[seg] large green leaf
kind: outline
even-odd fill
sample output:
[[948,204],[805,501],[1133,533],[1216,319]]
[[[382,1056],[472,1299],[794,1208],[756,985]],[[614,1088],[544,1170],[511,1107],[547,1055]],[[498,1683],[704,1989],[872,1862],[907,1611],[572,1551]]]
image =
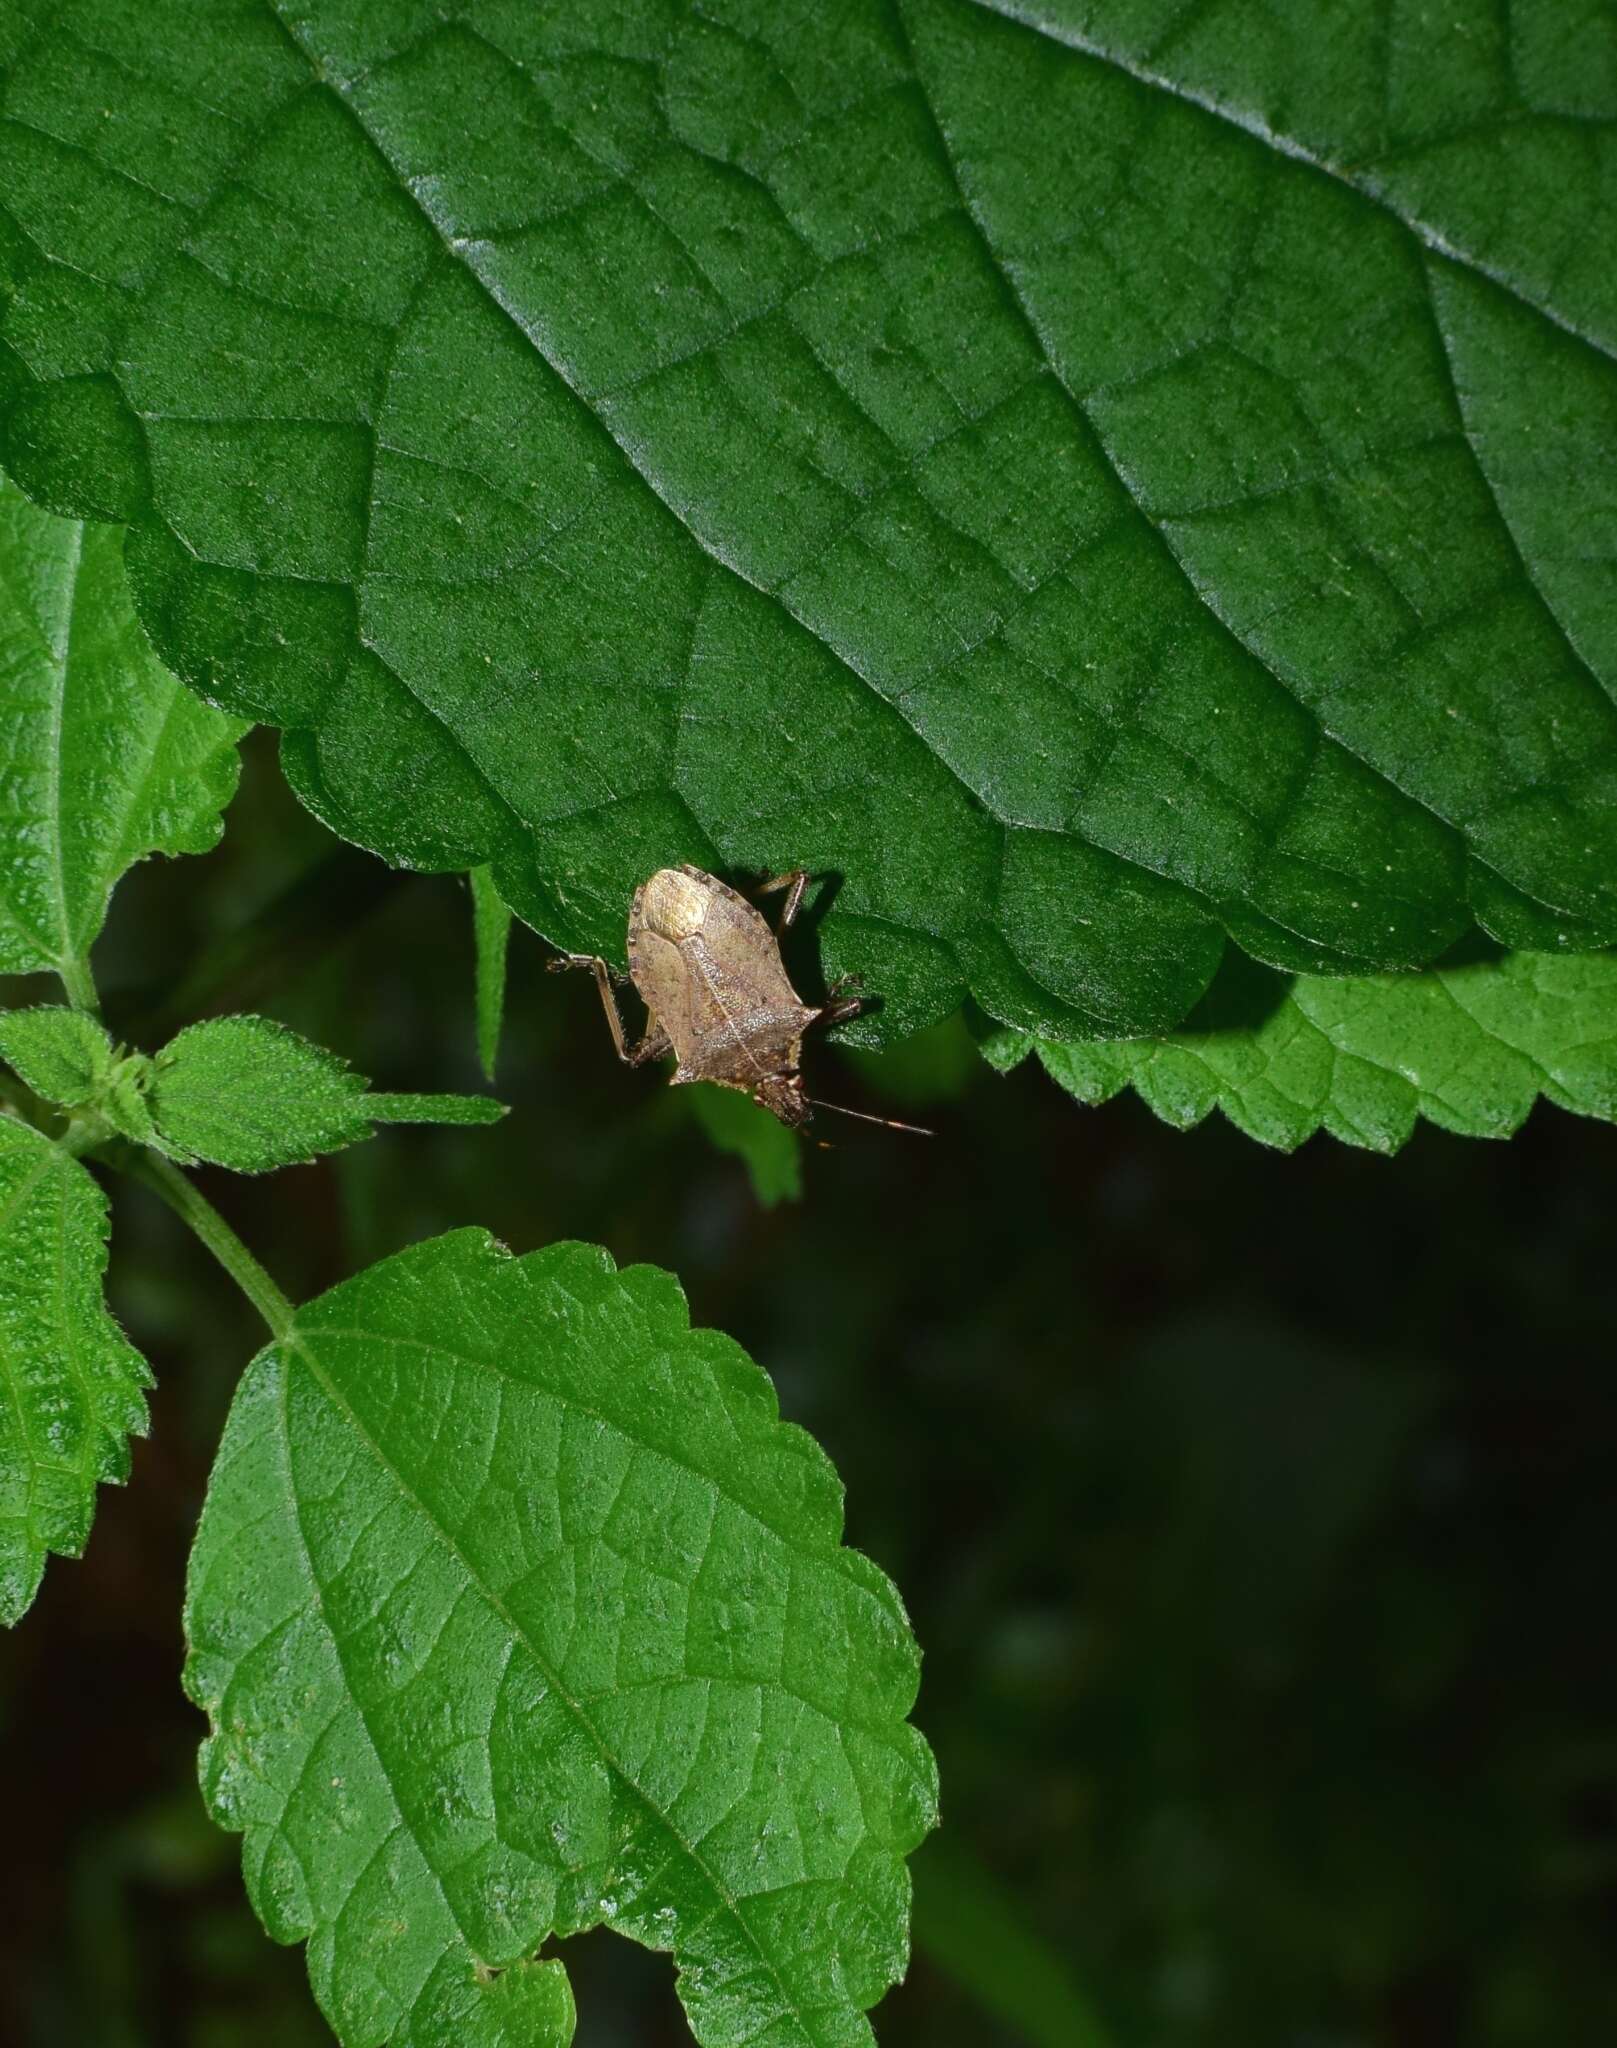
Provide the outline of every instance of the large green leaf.
[[125,1478],[129,1464],[128,1436],[145,1432],[148,1368],[108,1314],[102,1295],[107,1227],[106,1199],[86,1168],[63,1147],[0,1112],[0,1507],[0,1623],[13,1624],[29,1606],[40,1581],[47,1551],[74,1557],[88,1537],[97,1484]]
[[1576,1112],[1617,1122],[1617,956],[1516,954],[1405,976],[1286,979],[1248,963],[1233,963],[1182,1029],[1156,1040],[1055,1044],[1008,1033],[989,1039],[984,1050],[1003,1071],[1035,1048],[1048,1072],[1082,1102],[1096,1105],[1131,1085],[1159,1116],[1183,1129],[1218,1109],[1256,1140],[1290,1150],[1321,1128],[1351,1144],[1391,1153],[1406,1141],[1420,1116],[1461,1135],[1507,1138],[1523,1123],[1539,1097]]
[[0,861],[0,973],[56,971],[80,1000],[89,994],[84,962],[102,924],[111,890],[124,871],[149,853],[203,852],[219,838],[221,812],[235,788],[239,723],[195,699],[156,660],[134,615],[125,579],[123,531],[43,514],[0,476]]
[[806,1434],[781,1423],[765,1376],[724,1336],[691,1330],[677,1286],[650,1267],[616,1272],[603,1252],[566,1245],[514,1260],[480,1232],[465,1230],[398,1254],[299,1311],[292,1334],[250,1366],[227,1425],[193,1556],[187,1612],[189,1688],[213,1721],[202,1770],[209,1806],[221,1824],[242,1830],[248,1887],[271,1934],[307,1942],[315,1991],[346,2048],[562,2048],[572,2028],[556,1965],[529,1962],[545,1938],[602,1923],[675,1957],[691,2025],[706,2048],[850,2048],[871,2038],[862,2014],[904,1968],[909,1887],[903,1860],[935,1818],[932,1759],[905,1718],[917,1687],[917,1656],[897,1594],[874,1565],[840,1545],[840,1486]]
[[286,764],[306,800],[341,831],[402,863],[493,866],[506,899],[551,939],[620,956],[629,891],[659,861],[836,871],[824,959],[887,998],[869,1031],[912,1029],[972,991],[995,1016],[1059,1039],[1170,1028],[1209,985],[1229,936],[1283,970],[1361,972],[1433,960],[1473,924],[1540,951],[1617,939],[1617,640],[1610,477],[1617,440],[1617,94],[1608,17],[1590,0],[1401,10],[1350,0],[1303,21],[1263,0],[1039,0],[860,0],[788,10],[761,0],[305,4],[4,0],[5,458],[43,500],[127,521],[142,614],[179,672],[227,705],[287,727]]

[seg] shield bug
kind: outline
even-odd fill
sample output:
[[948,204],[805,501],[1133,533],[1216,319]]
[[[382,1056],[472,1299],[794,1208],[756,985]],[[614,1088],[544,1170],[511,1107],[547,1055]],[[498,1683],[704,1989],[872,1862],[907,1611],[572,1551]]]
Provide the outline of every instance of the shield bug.
[[[565,955],[549,964],[556,970],[583,966],[594,973],[618,1057],[633,1067],[672,1052],[677,1060],[672,1084],[706,1081],[742,1091],[790,1128],[804,1125],[815,1105],[804,1091],[800,1073],[802,1038],[811,1025],[831,1025],[858,1013],[862,1002],[834,988],[825,1006],[806,1005],[791,986],[778,941],[797,915],[809,877],[800,869],[761,882],[759,893],[785,892],[778,932],[740,892],[693,865],[659,869],[634,893],[626,937],[629,977],[649,1013],[640,1040],[628,1043],[613,987],[614,973],[600,956]],[[900,1130],[919,1132],[919,1128],[825,1103],[817,1105]]]

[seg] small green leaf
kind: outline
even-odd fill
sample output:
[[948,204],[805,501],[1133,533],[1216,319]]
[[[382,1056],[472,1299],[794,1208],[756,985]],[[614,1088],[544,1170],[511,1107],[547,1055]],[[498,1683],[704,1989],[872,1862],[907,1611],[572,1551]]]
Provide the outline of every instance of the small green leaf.
[[0,476],[0,757],[6,769],[0,806],[7,855],[0,865],[0,973],[55,971],[78,1001],[89,1000],[86,962],[118,877],[149,853],[203,852],[214,844],[239,771],[235,743],[244,728],[183,689],[154,656],[135,617],[125,579],[123,530],[58,518],[34,508],[10,482]]
[[550,1937],[601,1925],[674,1955],[690,2024],[705,2048],[856,2048],[872,2038],[862,2015],[905,1968],[909,1887],[904,1859],[935,1821],[935,1772],[926,1745],[908,1723],[919,1663],[899,1597],[879,1569],[841,1545],[841,1488],[813,1440],[780,1420],[769,1381],[729,1339],[691,1328],[678,1286],[651,1267],[617,1272],[603,1251],[565,1244],[516,1260],[476,1230],[414,1246],[322,1296],[246,1372],[225,1431],[192,1559],[187,1603],[188,1689],[212,1720],[201,1776],[214,1819],[243,1833],[247,1886],[271,1935],[306,1942],[315,1993],[345,2048],[563,2048],[568,2028],[503,2006],[506,1978]]
[[165,656],[204,694],[285,728],[287,773],[318,815],[397,864],[492,868],[511,907],[562,947],[621,958],[630,892],[663,862],[837,875],[819,934],[828,975],[858,970],[884,1002],[863,1029],[890,1042],[975,999],[995,1017],[1054,1040],[1173,1030],[1208,988],[1230,941],[1286,972],[1368,974],[1438,960],[1478,925],[1513,948],[1582,950],[1617,942],[1617,654],[1608,481],[1617,444],[1617,108],[1601,10],[1475,0],[1284,9],[1270,0],[910,0],[851,6],[492,5],[320,0],[248,10],[64,0],[59,19],[0,48],[7,303],[0,321],[0,449],[43,501],[128,520],[141,611]]
[[1180,1129],[1199,1122],[1216,1108],[1260,1142],[1290,1150],[1320,1128],[1351,1144],[1389,1153],[1405,1143],[1420,1115],[1459,1135],[1501,1138],[1517,1130],[1539,1096],[1577,1113],[1617,1121],[1617,954],[1561,955],[1518,953],[1412,975],[1336,979],[1278,976],[1244,962],[1232,962],[1186,1028],[1160,1039],[1055,1046],[1005,1032],[987,1040],[984,1054],[1003,1071],[1034,1048],[1051,1075],[1083,1103],[1099,1104],[1130,1084],[1157,1114]]
[[708,1084],[697,1084],[673,1093],[673,1100],[684,1098],[692,1115],[716,1148],[739,1157],[746,1166],[757,1202],[765,1208],[802,1198],[801,1150],[804,1140],[739,1091]]
[[0,1013],[0,1055],[38,1096],[63,1108],[91,1110],[114,1132],[140,1143],[151,1143],[154,1133],[145,1094],[152,1063],[138,1052],[120,1054],[97,1019],[84,1011],[58,1006],[42,1006]]
[[125,1479],[129,1466],[128,1436],[146,1433],[146,1410],[142,1389],[152,1383],[147,1364],[125,1339],[105,1306],[101,1288],[106,1264],[107,1206],[103,1193],[82,1163],[41,1133],[0,1113],[0,1391],[0,1623],[14,1624],[30,1604],[40,1581],[47,1552],[76,1557],[88,1538],[97,1483]]
[[242,1172],[266,1172],[370,1139],[378,1122],[493,1123],[504,1114],[503,1105],[483,1096],[368,1093],[369,1082],[333,1054],[274,1021],[256,1016],[231,1016],[197,1023],[178,1034],[154,1060],[149,1099],[160,1147],[184,1163],[207,1161]]
[[500,896],[487,866],[471,869],[468,878],[472,897],[475,947],[475,993],[477,1040],[481,1070],[490,1084],[494,1080],[505,1002],[507,963],[512,914]]
[[152,1071],[152,1061],[143,1053],[132,1052],[126,1054],[114,1064],[103,1092],[94,1107],[114,1132],[138,1144],[151,1145],[157,1141],[146,1092]]
[[105,1091],[116,1055],[111,1037],[97,1019],[87,1013],[62,1006],[40,1006],[0,1012],[0,1056],[42,1099],[68,1109],[91,1104]]

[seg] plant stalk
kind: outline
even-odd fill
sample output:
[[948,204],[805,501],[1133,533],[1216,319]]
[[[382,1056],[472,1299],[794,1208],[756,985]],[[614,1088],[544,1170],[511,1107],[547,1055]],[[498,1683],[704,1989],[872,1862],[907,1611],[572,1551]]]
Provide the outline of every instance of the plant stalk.
[[[192,1231],[250,1301],[277,1340],[283,1340],[291,1330],[294,1307],[216,1209],[178,1168],[161,1154],[135,1146],[99,1150],[110,1134],[98,1118],[74,1117],[57,1144],[76,1156],[95,1150],[97,1156],[151,1188]],[[87,956],[75,956],[58,962],[57,972],[73,1008],[99,1015],[99,998]]]
[[99,1014],[99,997],[87,957],[75,955],[57,962],[56,971],[73,1009],[88,1012],[93,1016]]
[[223,1218],[192,1182],[167,1159],[149,1151],[138,1151],[116,1162],[128,1173],[152,1189],[195,1234],[250,1301],[277,1340],[284,1340],[290,1331],[295,1312],[292,1304]]

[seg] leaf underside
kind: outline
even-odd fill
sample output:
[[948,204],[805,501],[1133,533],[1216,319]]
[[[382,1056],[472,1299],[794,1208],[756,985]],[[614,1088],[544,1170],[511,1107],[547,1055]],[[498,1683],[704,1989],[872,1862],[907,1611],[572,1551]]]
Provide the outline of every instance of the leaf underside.
[[1057,1044],[1006,1033],[984,1049],[1002,1070],[1035,1049],[1049,1074],[1084,1104],[1099,1104],[1131,1085],[1154,1112],[1180,1129],[1197,1124],[1217,1108],[1250,1137],[1289,1151],[1321,1129],[1350,1144],[1391,1154],[1407,1140],[1420,1116],[1460,1135],[1501,1138],[1516,1132],[1540,1097],[1575,1113],[1617,1121],[1617,957],[1607,954],[1572,956],[1522,953],[1401,977],[1286,979],[1248,963],[1232,963],[1182,1030],[1156,1040]]
[[118,528],[57,518],[36,508],[0,476],[0,844],[0,973],[73,972],[101,928],[112,888],[124,871],[150,853],[204,852],[215,843],[239,772],[235,743],[243,728],[181,687],[154,655],[134,614],[124,573],[125,534]]
[[86,1167],[36,1130],[0,1113],[0,1394],[0,1622],[10,1625],[22,1617],[37,1591],[47,1552],[76,1557],[88,1538],[97,1484],[127,1477],[130,1434],[146,1433],[144,1389],[152,1380],[145,1362],[124,1338],[105,1306],[101,1287],[106,1264],[107,1204]]
[[620,957],[631,889],[670,859],[733,871],[803,865],[841,877],[820,933],[828,973],[862,972],[886,1004],[863,1028],[891,1038],[946,1013],[968,989],[993,1016],[1058,1040],[1171,1029],[1208,987],[1229,938],[1284,971],[1354,974],[1434,960],[1476,923],[1512,947],[1585,949],[1617,939],[1617,582],[1609,480],[1617,448],[1617,86],[1593,6],[1338,7],[1306,32],[1260,0],[1186,9],[1176,0],[856,0],[814,9],[587,0],[566,9],[210,0],[20,6],[0,8],[4,459],[42,501],[126,521],[141,611],[166,659],[219,703],[285,727],[288,773],[322,817],[397,863],[493,868],[512,907],[558,944]]
[[603,1252],[564,1245],[517,1260],[468,1230],[402,1252],[301,1310],[293,1336],[250,1366],[226,1429],[193,1556],[187,1605],[188,1687],[212,1719],[202,1778],[214,1818],[243,1832],[248,1888],[271,1934],[308,1943],[313,1987],[345,2048],[384,2042],[415,2048],[560,2048],[571,2022],[533,1953],[546,1938],[603,1923],[675,1957],[692,2029],[707,2048],[850,2048],[871,2038],[862,2013],[904,1968],[909,1884],[903,1860],[935,1819],[931,1756],[907,1722],[918,1662],[898,1595],[874,1565],[840,1546],[840,1487],[817,1446],[778,1418],[769,1382],[727,1338],[690,1329],[678,1287],[649,1267],[616,1272]]

